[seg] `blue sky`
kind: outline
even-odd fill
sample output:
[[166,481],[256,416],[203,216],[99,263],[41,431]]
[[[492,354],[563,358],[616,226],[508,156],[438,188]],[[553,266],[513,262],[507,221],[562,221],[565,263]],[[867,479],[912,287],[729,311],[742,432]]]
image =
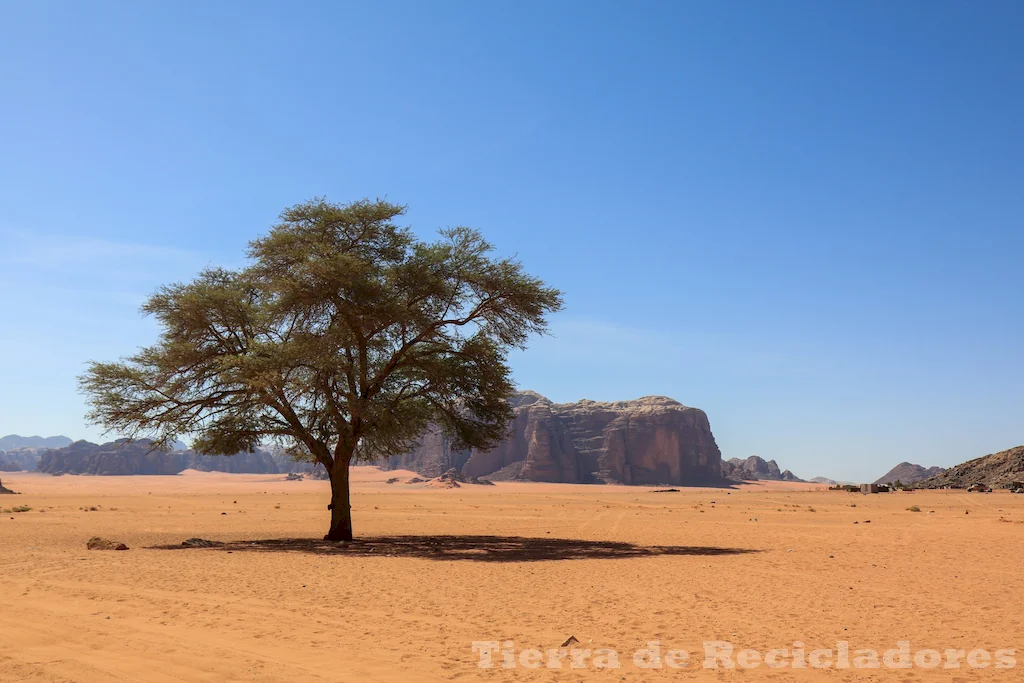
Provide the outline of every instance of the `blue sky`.
[[269,228],[281,208],[318,195],[337,201],[383,196],[409,205],[408,223],[425,238],[444,225],[471,225],[566,294],[567,309],[553,320],[553,334],[512,357],[517,382],[557,400],[618,400],[660,393],[706,410],[724,457],[772,457],[799,475],[872,480],[901,460],[945,466],[1024,442],[1024,382],[1021,260],[1024,236],[1024,5],[1014,2],[792,2],[79,3],[5,2],[0,10],[0,433],[63,434],[97,440],[101,431],[85,425],[75,379],[89,359],[114,359],[154,340],[157,329],[137,308],[160,283],[186,279],[208,264],[240,266],[245,242]]

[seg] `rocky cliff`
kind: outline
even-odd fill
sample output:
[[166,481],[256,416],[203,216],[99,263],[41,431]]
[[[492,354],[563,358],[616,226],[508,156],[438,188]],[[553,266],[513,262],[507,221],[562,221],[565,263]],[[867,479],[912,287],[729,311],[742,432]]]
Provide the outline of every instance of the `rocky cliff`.
[[938,475],[945,471],[943,468],[935,466],[927,468],[923,466],[903,461],[873,483],[880,484],[894,483],[898,481],[902,484],[913,484]]
[[1024,445],[978,458],[950,468],[939,474],[917,483],[920,488],[966,488],[974,483],[982,483],[994,488],[1008,488],[1015,482],[1024,482]]
[[39,450],[34,448],[20,448],[6,451],[0,451],[0,471],[6,471],[10,472],[27,470],[32,471],[36,469],[39,458]]
[[775,460],[766,461],[755,455],[745,459],[733,458],[722,462],[722,476],[728,479],[736,481],[755,481],[760,480],[801,482],[802,480],[788,470],[782,471]]
[[512,399],[515,416],[508,437],[492,450],[459,451],[452,449],[444,436],[435,432],[425,433],[418,448],[405,455],[391,458],[385,465],[389,467],[411,469],[426,476],[437,476],[451,468],[459,469],[465,476],[552,482],[628,484],[706,484],[719,482],[721,456],[704,412],[665,397],[647,397],[631,401],[607,403],[584,400],[575,403],[557,404],[534,392],[518,392]]
[[41,455],[37,469],[42,472],[56,474],[117,475],[173,475],[187,469],[254,474],[272,474],[307,471],[312,469],[309,464],[293,462],[289,457],[260,450],[253,453],[242,453],[230,456],[204,456],[190,451],[150,452],[150,442],[143,440],[128,443],[125,439],[100,445],[84,441],[78,441],[64,448],[46,450]]
[[32,471],[36,469],[41,452],[49,448],[61,448],[71,444],[73,440],[64,436],[56,436],[48,437],[32,436],[26,437],[13,434],[0,438],[0,471]]

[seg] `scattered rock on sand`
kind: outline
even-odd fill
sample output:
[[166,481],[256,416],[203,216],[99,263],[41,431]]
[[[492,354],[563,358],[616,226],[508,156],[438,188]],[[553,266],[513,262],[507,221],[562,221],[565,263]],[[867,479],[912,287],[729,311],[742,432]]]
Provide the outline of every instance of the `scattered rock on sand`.
[[292,472],[288,474],[285,480],[288,481],[301,481],[304,479],[303,475]]
[[428,482],[429,486],[437,488],[460,488],[462,483],[468,483],[467,478],[458,470],[453,468],[448,470],[444,473]]
[[460,470],[454,468],[450,468],[436,479],[454,481],[462,483],[467,483],[468,479]]
[[463,473],[457,469],[451,468],[441,475],[429,481],[427,485],[437,488],[460,488],[462,484],[489,485],[494,485],[494,482],[476,477],[468,477]]
[[124,543],[113,541],[99,537],[91,537],[87,543],[87,548],[90,550],[129,550],[129,547]]
[[200,538],[191,538],[182,542],[182,547],[195,548],[203,548],[223,546],[223,542],[207,540]]
[[417,477],[413,477],[404,483],[408,484],[412,484],[421,483],[425,481],[423,478]]
[[578,639],[571,635],[559,647],[568,647],[575,644],[579,643]]
[[461,484],[457,481],[453,479],[447,479],[442,476],[429,481],[427,485],[434,488],[460,488]]
[[395,484],[400,482],[400,478],[396,477],[391,477],[384,483],[389,484]]

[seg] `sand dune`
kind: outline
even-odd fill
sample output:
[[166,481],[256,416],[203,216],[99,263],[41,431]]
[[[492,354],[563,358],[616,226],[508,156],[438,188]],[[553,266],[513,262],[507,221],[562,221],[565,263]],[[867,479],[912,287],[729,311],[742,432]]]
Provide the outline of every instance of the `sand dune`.
[[[402,483],[414,473],[356,469],[354,499],[357,542],[348,548],[319,542],[327,522],[327,481],[285,481],[283,475],[236,475],[190,472],[170,477],[61,477],[4,473],[4,484],[24,495],[0,498],[0,507],[30,505],[31,511],[0,516],[0,681],[653,681],[665,680],[828,681],[1021,681],[1020,669],[774,670],[637,669],[631,655],[652,639],[700,658],[704,641],[723,640],[762,651],[804,642],[809,650],[848,640],[853,648],[889,649],[906,639],[916,648],[1013,648],[1022,644],[1024,496],[939,491],[869,496],[824,491],[821,486],[767,482],[726,490],[692,489],[660,494],[646,488],[505,483],[446,490]],[[572,634],[587,648],[610,648],[622,655],[620,669],[480,669],[472,641],[514,641],[516,648],[555,648]],[[128,543],[128,552],[86,551],[85,541],[94,534]],[[216,549],[177,549],[190,536],[227,542]]]

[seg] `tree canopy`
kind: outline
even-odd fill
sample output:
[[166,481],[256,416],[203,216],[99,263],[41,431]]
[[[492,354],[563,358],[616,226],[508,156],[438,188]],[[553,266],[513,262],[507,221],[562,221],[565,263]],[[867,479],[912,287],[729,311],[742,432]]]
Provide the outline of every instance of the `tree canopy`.
[[249,266],[238,270],[207,269],[192,281],[165,286],[152,295],[141,310],[157,320],[162,331],[156,343],[119,362],[92,362],[79,382],[89,402],[89,420],[123,436],[151,438],[164,447],[185,436],[199,453],[227,455],[250,450],[271,438],[323,465],[331,476],[333,517],[328,539],[351,540],[348,469],[355,460],[371,461],[409,451],[431,424],[443,430],[458,448],[490,448],[503,437],[513,413],[507,400],[514,389],[506,359],[509,349],[525,347],[531,335],[547,331],[547,315],[562,308],[561,293],[526,273],[517,259],[493,257],[493,247],[474,229],[459,227],[440,230],[440,239],[427,243],[394,222],[406,208],[382,200],[335,204],[319,199],[287,208],[269,233],[249,243]]

